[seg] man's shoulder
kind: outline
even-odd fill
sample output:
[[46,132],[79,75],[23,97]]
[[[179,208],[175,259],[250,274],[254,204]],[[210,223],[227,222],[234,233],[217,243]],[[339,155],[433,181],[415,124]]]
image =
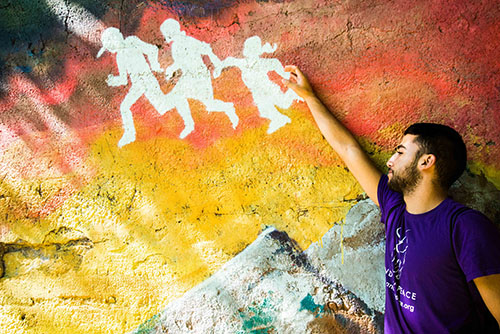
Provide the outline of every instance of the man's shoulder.
[[438,214],[452,224],[453,230],[476,231],[485,230],[494,233],[498,233],[498,227],[484,214],[482,212],[456,201],[451,198],[446,198],[446,209]]
[[445,200],[446,206],[445,210],[450,213],[454,214],[457,218],[457,219],[461,217],[471,218],[478,217],[483,218],[489,220],[489,218],[484,215],[481,211],[474,209],[464,204],[457,201],[450,197],[449,197]]

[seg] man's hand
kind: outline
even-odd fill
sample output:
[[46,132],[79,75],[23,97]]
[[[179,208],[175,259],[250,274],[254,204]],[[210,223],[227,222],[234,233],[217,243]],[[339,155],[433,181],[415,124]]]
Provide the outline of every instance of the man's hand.
[[316,96],[308,80],[302,72],[296,66],[292,65],[286,65],[284,71],[290,73],[290,80],[284,79],[282,81],[287,87],[291,89],[300,97],[304,99]]
[[326,107],[315,94],[309,82],[302,72],[297,67],[292,65],[285,66],[285,71],[290,73],[290,80],[283,80],[283,83],[305,101],[308,106],[315,121],[324,137],[345,163],[354,176],[371,199],[378,205],[377,193],[378,183],[382,174],[377,169],[351,133],[337,119]]

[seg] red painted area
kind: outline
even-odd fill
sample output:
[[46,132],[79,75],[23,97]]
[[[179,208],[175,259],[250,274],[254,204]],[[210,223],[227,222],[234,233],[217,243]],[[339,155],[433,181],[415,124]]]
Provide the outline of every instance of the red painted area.
[[[472,160],[500,168],[500,98],[500,24],[500,9],[496,1],[407,1],[388,1],[311,2],[306,6],[301,3],[246,2],[204,18],[178,17],[165,9],[145,7],[133,34],[145,41],[160,46],[160,64],[165,67],[171,62],[170,50],[158,28],[166,18],[176,18],[188,35],[211,44],[215,54],[222,58],[230,56],[242,57],[243,42],[250,36],[257,35],[265,42],[278,43],[279,49],[272,55],[283,62],[296,64],[302,68],[325,101],[353,132],[389,149],[399,138],[399,130],[414,122],[423,121],[441,122],[455,127],[465,137]],[[108,87],[105,81],[109,74],[117,74],[115,55],[107,52],[99,59],[94,58],[99,47],[80,43],[76,50],[60,43],[62,70],[57,80],[46,79],[37,84],[25,74],[13,74],[8,81],[8,95],[0,101],[0,148],[3,152],[17,145],[25,148],[9,172],[19,177],[30,178],[67,175],[78,171],[77,181],[36,209],[37,214],[47,214],[83,185],[94,172],[86,164],[88,146],[107,129],[121,129],[120,105],[130,86]],[[184,140],[198,150],[213,145],[220,139],[237,137],[253,129],[267,129],[268,121],[260,116],[250,93],[242,81],[239,69],[226,69],[219,78],[213,80],[214,94],[217,99],[234,103],[240,121],[237,128],[233,129],[226,115],[218,112],[208,113],[199,101],[189,101],[196,129]],[[160,116],[145,98],[141,98],[132,108],[137,131],[137,141],[149,141],[158,138],[177,139],[183,128],[182,120],[174,109]],[[303,154],[304,159],[327,165],[338,161],[324,156],[318,149],[301,145],[301,135],[288,132],[278,141],[283,145],[289,145]],[[120,26],[118,19],[111,10],[106,19],[108,25]],[[306,113],[305,105],[295,103],[290,113]],[[159,76],[162,90],[166,93],[172,88]]]
[[[17,74],[9,77],[9,95],[0,102],[0,117],[2,125],[0,134],[1,142],[0,149],[4,153],[9,149],[14,149],[18,157],[13,161],[2,161],[2,167],[9,179],[14,178],[34,179],[39,178],[57,178],[72,175],[64,179],[64,184],[58,192],[46,195],[42,203],[32,203],[24,199],[25,203],[12,213],[25,217],[42,217],[57,209],[65,200],[78,191],[95,175],[95,171],[87,160],[88,142],[82,141],[80,137],[85,137],[90,135],[86,129],[74,128],[71,118],[78,108],[73,107],[71,100],[77,91],[83,90],[79,83],[79,76],[86,71],[85,61],[91,60],[81,58],[73,52],[68,53],[59,79],[55,81],[46,80],[43,87],[31,79],[27,74]],[[61,117],[61,110],[67,112],[65,117]]]
[[[482,115],[475,111],[481,98],[491,106],[499,93],[493,82],[499,78],[491,68],[500,68],[496,51],[500,45],[497,38],[500,29],[496,23],[498,11],[493,2],[472,5],[466,1],[417,4],[406,0],[395,5],[380,3],[373,7],[352,3],[335,5],[335,15],[311,16],[309,20],[300,20],[299,29],[282,29],[279,23],[272,20],[258,19],[267,26],[265,30],[240,32],[242,26],[260,27],[261,23],[253,23],[254,18],[267,13],[280,13],[279,5],[248,3],[217,13],[217,17],[196,18],[180,18],[165,10],[145,8],[136,35],[145,40],[161,45],[163,38],[158,28],[166,18],[177,18],[188,34],[212,44],[215,51],[221,58],[229,55],[240,56],[244,40],[252,34],[260,34],[265,40],[281,42],[278,57],[311,69],[308,73],[327,101],[340,101],[346,122],[357,134],[369,137],[383,145],[388,144],[392,139],[377,134],[377,130],[391,126],[395,114],[404,122],[409,123],[417,120],[440,119],[432,114],[437,112],[443,115],[463,130],[467,127],[465,121],[481,124],[485,118],[493,123],[499,120],[496,112]],[[67,106],[77,114],[69,120],[71,125],[78,133],[78,128],[105,124],[120,125],[119,106],[127,88],[112,88],[102,83],[101,87],[82,87],[85,93]],[[66,102],[77,87],[77,77],[86,82],[93,77],[105,80],[103,73],[116,73],[114,55],[108,54],[100,59],[84,58],[68,53],[64,78],[51,88],[30,93],[39,104],[54,105]],[[232,101],[241,108],[251,108],[252,100],[241,80],[232,78],[238,75],[234,70],[214,82],[214,90],[223,100]],[[155,123],[156,134],[173,138],[182,128],[182,122],[174,115],[159,117],[148,105],[148,101],[141,101],[134,108],[134,114],[144,118],[144,124]],[[194,133],[189,139],[197,148],[212,144],[218,137],[231,135],[232,130],[207,131],[213,119],[202,116],[196,123],[203,135]],[[319,52],[309,48],[295,49],[306,42],[324,39],[326,44]],[[498,131],[480,125],[475,136],[498,138]],[[253,115],[247,122],[243,116],[239,129],[266,124]],[[471,99],[476,106],[453,106],[455,99]],[[14,105],[11,98],[0,104],[0,110],[8,110]],[[162,45],[163,63],[169,63],[168,45]],[[323,50],[333,51],[335,57],[327,57],[319,63]],[[341,37],[350,32],[354,45],[348,45]],[[380,86],[387,82],[394,85],[392,92]],[[467,119],[457,113],[468,109],[471,114]],[[203,106],[193,107],[193,114],[203,113]],[[355,54],[337,52],[342,49],[352,48]],[[102,90],[110,100],[103,101],[98,95]],[[340,36],[332,42],[325,38],[335,34]],[[19,86],[13,85],[11,91],[14,97]],[[317,4],[318,9],[333,4]],[[460,74],[464,74],[461,83],[457,84]],[[385,41],[372,35],[387,37]],[[415,95],[406,94],[414,88]],[[318,29],[325,33],[318,37]],[[149,134],[142,139],[151,138]]]
[[[334,27],[332,33],[340,36],[327,47],[323,45],[321,49],[331,51],[327,53],[302,50],[303,58],[298,51],[288,58],[302,66],[326,101],[344,119],[356,134],[365,136],[384,146],[391,146],[396,134],[392,132],[378,133],[398,121],[406,126],[416,121],[431,121],[449,124],[462,133],[468,143],[471,158],[499,167],[499,150],[500,128],[491,124],[498,124],[500,103],[498,99],[500,76],[500,58],[495,50],[500,49],[500,27],[497,22],[500,15],[498,6],[493,1],[471,5],[467,1],[434,3],[399,2],[395,6],[381,3],[369,10],[361,8],[349,8],[344,11],[360,12],[344,18],[345,26]],[[351,45],[345,31],[349,23]],[[302,59],[317,59],[311,63]],[[342,8],[338,12],[342,16]],[[491,145],[486,149],[488,141]]]
[[25,96],[30,98],[36,103],[46,105],[53,105],[62,103],[67,101],[74,91],[77,85],[76,75],[78,74],[70,60],[67,67],[65,67],[64,79],[60,81],[53,83],[52,87],[48,87],[44,89],[40,89],[29,79],[23,74],[18,74],[11,76],[9,84],[9,94],[6,100],[0,102],[0,113],[5,112],[12,108],[21,96]]

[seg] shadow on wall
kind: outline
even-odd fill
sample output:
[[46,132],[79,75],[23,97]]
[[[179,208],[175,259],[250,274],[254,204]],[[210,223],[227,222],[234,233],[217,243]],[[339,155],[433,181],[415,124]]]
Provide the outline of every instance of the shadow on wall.
[[500,228],[500,209],[498,205],[500,202],[500,191],[482,175],[475,175],[466,170],[461,177],[453,184],[450,190],[450,194],[453,199],[483,213]]
[[[61,45],[58,49],[64,50],[69,38],[76,34],[71,25],[78,25],[76,15],[87,15],[99,19],[110,10],[119,11],[123,21],[127,23],[127,27],[134,31],[138,22],[133,19],[139,17],[136,12],[131,11],[129,7],[136,7],[140,0],[123,2],[112,0],[35,0],[5,0],[0,6],[0,98],[4,96],[7,92],[6,80],[11,74],[22,73],[38,85],[47,78],[58,78],[64,73],[64,64],[57,56],[57,50],[51,50],[50,45],[54,43]],[[43,65],[45,70],[44,77],[36,74],[33,67]],[[83,24],[88,24],[88,16],[86,20]]]
[[214,16],[220,11],[233,5],[234,0],[204,1],[135,0],[127,1],[113,0],[5,0],[0,5],[0,98],[6,93],[6,85],[4,80],[12,73],[23,73],[30,76],[32,80],[36,82],[38,78],[33,74],[33,67],[43,63],[49,64],[49,77],[58,77],[61,73],[63,64],[58,61],[54,61],[57,57],[47,55],[47,44],[53,41],[65,43],[73,32],[68,28],[74,18],[71,12],[71,7],[82,8],[98,19],[110,11],[115,12],[120,21],[120,30],[127,35],[136,30],[141,16],[137,9],[141,10],[149,6],[160,6],[175,12],[180,16],[197,17],[205,17]]
[[[11,201],[4,210],[14,216],[30,218],[42,216],[58,206],[84,183],[92,173],[92,167],[83,164],[87,148],[83,141],[73,129],[80,109],[91,106],[95,109],[108,98],[105,93],[95,90],[79,92],[77,88],[83,60],[94,58],[99,46],[97,39],[103,26],[100,19],[104,14],[112,13],[128,24],[122,29],[135,31],[141,16],[135,9],[143,1],[132,1],[62,0],[6,0],[0,4],[0,150],[13,144],[16,148],[2,152],[4,162],[11,161],[2,165],[3,176],[0,187],[10,194]],[[40,188],[38,192],[40,199],[37,203],[25,199],[10,190],[9,181],[21,177],[30,178],[42,175],[52,177],[66,176],[72,173],[76,174],[74,178],[68,177],[66,186],[53,197]],[[82,97],[88,103],[80,108],[71,101]]]

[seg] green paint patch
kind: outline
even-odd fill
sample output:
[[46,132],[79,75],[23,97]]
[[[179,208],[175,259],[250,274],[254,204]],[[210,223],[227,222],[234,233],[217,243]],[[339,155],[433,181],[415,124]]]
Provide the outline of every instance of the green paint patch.
[[136,334],[141,334],[156,333],[155,329],[157,324],[158,324],[160,314],[157,314],[139,326],[133,333]]
[[317,317],[324,312],[324,306],[315,303],[313,298],[311,294],[308,294],[301,302],[301,306],[299,310],[300,311],[301,311],[305,310],[317,315],[315,316]]
[[266,334],[275,333],[275,329],[273,325],[275,318],[275,311],[271,303],[268,299],[265,299],[261,305],[254,307],[249,307],[247,311],[239,311],[241,317],[243,321],[243,328],[236,333],[238,334]]

